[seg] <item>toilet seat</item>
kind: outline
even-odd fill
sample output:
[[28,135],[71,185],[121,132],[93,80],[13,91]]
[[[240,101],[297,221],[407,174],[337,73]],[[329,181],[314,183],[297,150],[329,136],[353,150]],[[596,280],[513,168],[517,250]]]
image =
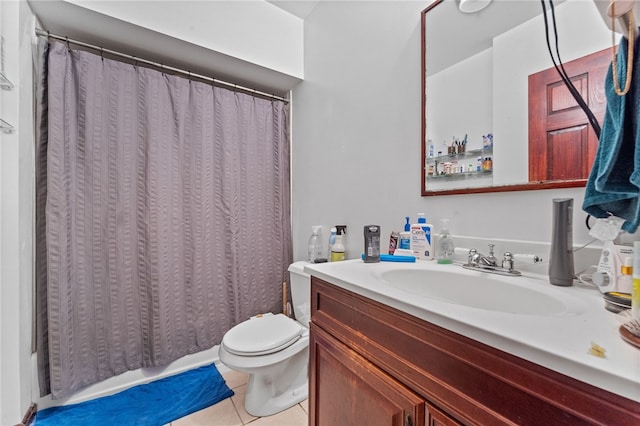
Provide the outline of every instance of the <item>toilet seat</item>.
[[245,321],[237,325],[227,332],[223,338],[223,344],[225,349],[232,354],[246,356],[256,356],[269,354],[280,351],[296,342],[300,337],[305,329],[297,322],[282,314],[270,314],[259,317],[255,317]]

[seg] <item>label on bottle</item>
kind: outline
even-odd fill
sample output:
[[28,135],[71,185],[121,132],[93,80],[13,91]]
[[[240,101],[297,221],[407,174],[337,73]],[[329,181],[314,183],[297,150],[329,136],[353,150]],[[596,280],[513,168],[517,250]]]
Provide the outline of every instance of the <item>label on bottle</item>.
[[331,254],[331,262],[341,261],[345,260],[345,252],[340,252],[332,251]]
[[422,226],[422,224],[416,224],[411,226],[410,245],[411,250],[415,256],[421,259],[429,259],[433,258],[431,251],[431,229],[427,226]]
[[400,249],[404,249],[409,250],[410,248],[410,233],[408,232],[404,232],[400,234],[398,245],[399,250]]
[[632,310],[631,310],[633,318],[640,319],[640,278],[633,278],[632,293]]

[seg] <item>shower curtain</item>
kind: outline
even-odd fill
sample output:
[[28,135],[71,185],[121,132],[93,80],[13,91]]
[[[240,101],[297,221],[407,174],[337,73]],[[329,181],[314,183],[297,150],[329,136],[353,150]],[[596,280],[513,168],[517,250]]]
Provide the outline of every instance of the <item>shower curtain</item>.
[[41,394],[61,398],[82,387],[132,369],[164,365],[180,357],[215,346],[232,326],[256,313],[281,310],[281,285],[292,257],[290,222],[288,105],[281,101],[269,100],[150,69],[104,58],[86,51],[72,50],[65,43],[51,42],[46,55],[45,78],[38,145],[37,204],[37,339]]

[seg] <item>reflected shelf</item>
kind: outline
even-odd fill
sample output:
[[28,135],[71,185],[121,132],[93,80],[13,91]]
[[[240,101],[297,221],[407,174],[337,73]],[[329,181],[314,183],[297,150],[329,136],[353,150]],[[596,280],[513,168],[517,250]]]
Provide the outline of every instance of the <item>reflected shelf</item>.
[[427,180],[439,180],[470,179],[489,176],[492,174],[492,170],[483,170],[479,171],[475,170],[474,171],[470,171],[455,173],[444,174],[434,175],[427,175]]
[[4,120],[0,118],[0,132],[1,132],[5,134],[10,134],[14,133],[15,129],[15,128]]
[[492,155],[494,150],[491,148],[481,148],[462,152],[453,154],[444,154],[437,156],[427,158],[426,161],[427,164],[434,164],[437,162],[442,162],[474,157]]
[[9,90],[13,89],[14,86],[8,78],[1,72],[0,73],[0,88],[2,88],[4,90]]

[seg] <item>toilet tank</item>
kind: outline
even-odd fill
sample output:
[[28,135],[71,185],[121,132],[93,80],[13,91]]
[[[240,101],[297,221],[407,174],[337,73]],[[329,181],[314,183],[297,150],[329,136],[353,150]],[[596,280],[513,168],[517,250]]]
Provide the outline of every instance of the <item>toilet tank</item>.
[[290,285],[293,309],[296,320],[304,326],[308,327],[310,319],[310,275],[303,271],[304,266],[309,263],[306,261],[299,261],[291,264],[288,269],[290,273]]

